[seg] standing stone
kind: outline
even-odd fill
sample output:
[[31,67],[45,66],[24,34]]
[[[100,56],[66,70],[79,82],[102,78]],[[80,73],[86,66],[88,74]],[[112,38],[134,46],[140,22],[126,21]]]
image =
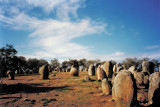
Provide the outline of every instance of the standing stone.
[[126,66],[124,65],[122,65],[123,69],[126,70],[127,70]]
[[122,69],[123,71],[123,67],[119,66],[117,68],[117,72],[116,70],[117,73],[121,71]]
[[114,83],[114,80],[116,76],[116,73],[113,73],[112,78],[112,82],[111,80],[113,86]]
[[103,70],[105,71],[106,75],[108,78],[112,78],[113,72],[113,66],[111,62],[112,61],[108,61],[104,63],[103,66]]
[[111,87],[107,79],[106,78],[102,80],[102,88],[103,94],[108,95],[111,93]]
[[72,66],[70,72],[71,76],[79,76],[79,71],[77,70],[78,69]]
[[148,96],[149,104],[157,103],[156,102],[157,99],[158,101],[160,100],[156,98],[156,97],[160,97],[160,96],[157,96],[155,93],[155,91],[160,89],[159,84],[160,86],[160,72],[156,72],[152,74],[151,74],[149,78],[149,87]]
[[87,66],[84,71],[85,72],[87,72],[88,71]]
[[88,74],[89,72],[89,76],[94,76],[95,74],[95,67],[92,63],[89,67]]
[[80,66],[80,72],[83,72],[83,66]]
[[122,65],[120,63],[116,63],[116,68],[120,66]]
[[106,78],[106,74],[101,67],[101,65],[99,65],[97,69],[97,74],[98,80],[104,80],[102,79]]
[[129,71],[123,70],[117,74],[114,80],[114,84],[112,88],[112,97],[116,102],[117,106],[116,104],[116,107],[130,107],[133,102],[134,97],[136,97],[136,87],[135,82],[132,75]]
[[48,66],[47,65],[43,65],[43,66],[39,68],[40,79],[48,79],[49,73]]
[[136,66],[132,66],[127,70],[130,71],[133,75],[135,70],[136,72]]
[[149,84],[149,74],[147,72],[143,72],[144,74],[144,78],[143,82],[145,86],[148,86]]
[[116,65],[114,65],[113,68],[113,73],[117,73],[116,72],[117,68],[116,70]]
[[154,73],[154,63],[149,61],[143,61],[142,66],[142,68],[143,72],[147,72],[149,75],[153,73]]
[[10,70],[9,71],[8,69],[7,74],[10,80],[14,80],[15,74],[15,72]]
[[145,73],[141,72],[134,71],[134,77],[136,81],[136,84],[139,85],[143,85],[144,79],[144,74]]

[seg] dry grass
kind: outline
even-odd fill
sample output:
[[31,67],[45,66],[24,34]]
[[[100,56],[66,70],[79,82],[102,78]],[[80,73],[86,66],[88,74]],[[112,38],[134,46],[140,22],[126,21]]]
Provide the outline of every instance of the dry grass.
[[[49,77],[51,78],[47,80],[41,80],[39,79],[39,75],[29,76],[19,76],[15,77],[15,80],[8,80],[8,78],[2,78],[3,84],[5,84],[5,88],[11,88],[7,90],[3,90],[0,97],[0,107],[15,107],[17,106],[26,107],[40,107],[44,106],[51,107],[88,107],[86,106],[95,107],[113,107],[116,103],[112,101],[108,101],[113,97],[111,95],[107,96],[101,96],[102,91],[101,88],[101,81],[97,81],[96,82],[97,78],[96,76],[91,76],[92,81],[88,81],[86,82],[82,81],[83,77],[88,75],[88,72],[80,72],[79,76],[77,77],[71,77],[69,72],[60,72],[62,73],[56,72],[51,72],[56,74],[56,76]],[[25,101],[26,97],[30,101]]]

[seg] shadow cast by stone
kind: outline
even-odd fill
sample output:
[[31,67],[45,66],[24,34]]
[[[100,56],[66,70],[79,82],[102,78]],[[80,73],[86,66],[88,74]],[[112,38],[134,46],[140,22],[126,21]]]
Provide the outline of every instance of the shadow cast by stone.
[[70,87],[68,86],[54,87],[42,87],[42,84],[23,84],[19,83],[17,84],[9,85],[3,84],[3,88],[1,92],[3,92],[0,94],[5,95],[3,94],[8,94],[23,93],[37,93],[44,92],[48,92],[52,90],[60,91],[67,90],[73,90],[68,88]]

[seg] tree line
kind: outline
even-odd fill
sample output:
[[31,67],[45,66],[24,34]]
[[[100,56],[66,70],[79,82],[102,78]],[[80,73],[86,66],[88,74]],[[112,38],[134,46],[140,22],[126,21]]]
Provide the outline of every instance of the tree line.
[[[81,66],[85,67],[83,68],[88,68],[89,66],[89,65],[93,64],[97,67],[100,64],[102,64],[106,61],[102,61],[98,59],[92,60],[88,60],[84,58],[79,60],[75,59],[72,59],[66,60],[61,63],[55,58],[50,61],[50,63],[48,63],[48,61],[44,59],[40,59],[32,58],[26,59],[26,57],[22,56],[17,56],[18,51],[12,46],[14,45],[6,44],[6,46],[1,48],[0,49],[0,72],[2,76],[6,76],[6,74],[7,70],[18,71],[16,72],[20,73],[24,71],[29,72],[31,69],[32,73],[38,73],[39,67],[42,67],[40,66],[48,64],[51,70],[56,70],[57,68],[66,69],[69,67],[73,66],[72,65],[79,68]],[[127,58],[121,62],[121,64],[126,66],[127,69],[131,66],[135,65],[136,66],[140,68],[143,61],[149,61],[149,60],[153,62],[155,66],[155,70],[158,70],[158,68],[160,64],[160,59],[153,59],[145,58],[141,59],[133,58]],[[115,64],[118,62],[114,61],[110,61],[113,63],[111,64]]]

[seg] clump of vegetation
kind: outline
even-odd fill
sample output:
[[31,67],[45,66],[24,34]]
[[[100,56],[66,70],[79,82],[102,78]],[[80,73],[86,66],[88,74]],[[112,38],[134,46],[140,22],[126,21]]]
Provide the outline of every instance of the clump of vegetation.
[[67,92],[69,89],[70,91],[69,87],[65,87],[61,88],[55,89],[56,91],[63,92]]
[[97,80],[95,81],[99,84],[101,84],[101,80]]
[[82,82],[87,82],[87,81],[83,79],[83,80],[80,81]]
[[50,99],[44,98],[40,100],[43,101],[43,106],[47,106],[48,104],[49,103],[53,101],[58,101],[55,99]]

